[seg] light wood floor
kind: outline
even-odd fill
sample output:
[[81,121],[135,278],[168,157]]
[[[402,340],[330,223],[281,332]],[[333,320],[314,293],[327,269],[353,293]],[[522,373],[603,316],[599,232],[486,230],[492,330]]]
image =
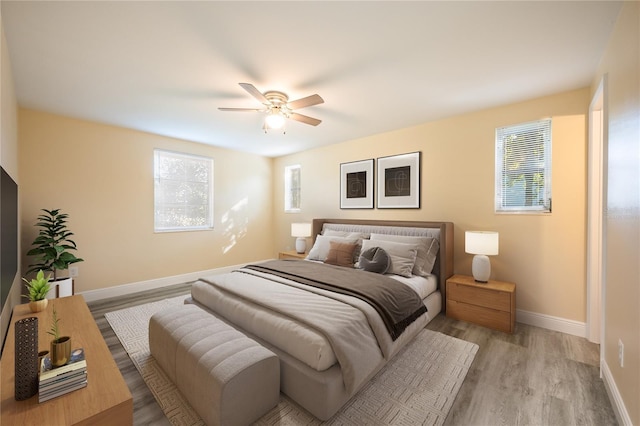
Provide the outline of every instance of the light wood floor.
[[[479,350],[445,424],[452,425],[615,425],[617,422],[602,381],[599,377],[599,348],[585,339],[518,323],[513,336],[438,315],[426,328],[479,344]],[[157,290],[89,303],[89,307],[133,395],[135,425],[168,425],[166,418],[104,317],[104,313],[183,294],[187,295],[191,284],[187,283]]]

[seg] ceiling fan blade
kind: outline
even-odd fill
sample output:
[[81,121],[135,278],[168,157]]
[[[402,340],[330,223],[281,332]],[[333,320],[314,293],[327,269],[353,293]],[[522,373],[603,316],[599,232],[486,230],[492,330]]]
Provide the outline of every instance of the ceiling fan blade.
[[263,109],[253,108],[227,108],[219,107],[218,109],[221,111],[230,111],[249,112],[261,112],[265,111]]
[[307,116],[301,114],[295,113],[291,113],[288,117],[292,119],[310,125],[316,126],[322,122],[321,120]]
[[324,103],[324,101],[319,95],[315,94],[296,100],[287,103],[288,107],[292,110],[311,106],[319,104]]
[[249,83],[239,83],[240,86],[244,88],[244,89],[261,103],[265,104],[267,105],[271,103],[269,101],[256,87]]

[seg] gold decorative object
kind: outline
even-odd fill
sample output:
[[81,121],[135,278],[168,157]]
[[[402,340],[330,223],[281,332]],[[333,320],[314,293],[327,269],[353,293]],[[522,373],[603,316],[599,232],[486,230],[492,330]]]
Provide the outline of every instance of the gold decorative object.
[[54,368],[64,365],[69,361],[71,353],[71,341],[69,336],[60,336],[59,324],[60,322],[54,304],[53,313],[53,318],[51,328],[47,333],[54,337],[50,344],[50,357]]
[[58,367],[66,364],[69,360],[71,355],[71,339],[67,335],[56,340],[52,340],[50,344],[50,356],[52,363],[53,368]]
[[43,300],[30,301],[29,303],[29,307],[32,313],[40,312],[46,309],[48,305],[48,299],[41,299]]

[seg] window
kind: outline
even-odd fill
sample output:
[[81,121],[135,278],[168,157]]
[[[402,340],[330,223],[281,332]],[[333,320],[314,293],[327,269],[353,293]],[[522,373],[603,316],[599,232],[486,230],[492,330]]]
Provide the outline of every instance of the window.
[[213,229],[213,159],[205,157],[155,149],[154,154],[154,205],[155,215],[154,226],[156,232],[195,230]]
[[515,213],[547,213],[551,211],[551,118],[537,121],[509,126],[496,129],[495,208],[496,212]]
[[284,189],[284,206],[285,212],[299,212],[300,210],[301,177],[301,165],[285,166]]

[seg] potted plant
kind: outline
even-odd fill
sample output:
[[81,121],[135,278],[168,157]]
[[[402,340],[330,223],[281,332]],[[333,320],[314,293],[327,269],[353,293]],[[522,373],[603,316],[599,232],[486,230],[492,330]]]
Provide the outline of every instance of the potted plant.
[[46,298],[47,294],[51,288],[49,282],[51,276],[50,274],[45,278],[43,270],[39,270],[35,278],[29,281],[25,278],[22,280],[26,282],[25,287],[27,288],[28,294],[22,296],[29,299],[29,305],[31,312],[39,312],[47,308],[48,301]]
[[60,320],[57,315],[57,312],[54,305],[52,324],[50,329],[47,333],[54,337],[50,344],[50,356],[53,368],[64,365],[69,361],[71,353],[71,341],[69,336],[60,336]]
[[[38,215],[38,221],[35,226],[40,228],[38,235],[32,243],[33,248],[27,252],[27,256],[36,256],[37,263],[29,265],[28,273],[35,272],[40,270],[53,272],[53,280],[59,285],[61,284],[57,275],[58,270],[67,270],[71,264],[83,261],[83,259],[77,257],[69,250],[77,250],[76,243],[69,238],[75,234],[68,230],[67,225],[68,214],[60,213],[59,209],[50,210],[42,209],[45,214]],[[70,276],[62,279],[71,280]]]

